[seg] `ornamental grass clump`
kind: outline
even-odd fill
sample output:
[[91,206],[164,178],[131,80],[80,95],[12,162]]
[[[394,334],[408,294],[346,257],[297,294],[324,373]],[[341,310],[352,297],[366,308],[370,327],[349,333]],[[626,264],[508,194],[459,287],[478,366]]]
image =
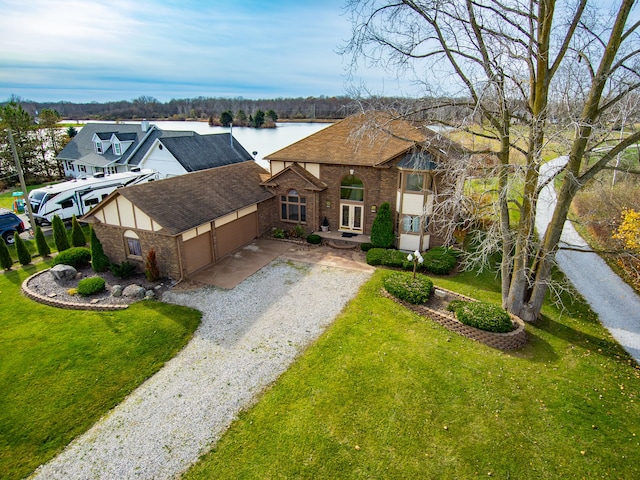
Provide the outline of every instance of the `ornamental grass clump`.
[[106,283],[104,279],[100,277],[90,277],[80,280],[78,283],[77,289],[77,293],[82,296],[90,296],[100,292],[104,291]]
[[508,313],[502,308],[494,304],[486,302],[469,302],[457,300],[449,303],[448,310],[454,312],[457,320],[466,325],[494,333],[507,333],[513,330],[513,323]]
[[417,275],[413,279],[413,275],[405,272],[392,274],[384,280],[384,288],[392,295],[402,300],[412,304],[423,304],[427,302],[433,288],[433,283],[428,277],[421,275]]

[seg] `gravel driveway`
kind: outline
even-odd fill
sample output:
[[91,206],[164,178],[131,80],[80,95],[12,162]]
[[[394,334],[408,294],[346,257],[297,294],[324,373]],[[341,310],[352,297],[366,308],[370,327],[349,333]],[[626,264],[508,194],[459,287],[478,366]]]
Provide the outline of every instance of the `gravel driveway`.
[[[603,325],[610,331],[612,335],[639,364],[640,362],[640,297],[614,273],[599,255],[590,251],[590,247],[576,231],[571,222],[565,222],[560,244],[560,249],[556,256],[557,263],[575,287],[598,315]],[[539,232],[545,232],[556,203],[556,194],[553,188],[553,183],[549,183],[541,192],[536,211],[536,227]],[[540,183],[567,164],[567,157],[560,157],[542,166],[540,172]],[[562,249],[564,245],[585,250],[581,251]]]
[[163,301],[194,307],[204,312],[202,322],[191,342],[173,359],[86,433],[74,441],[57,457],[36,471],[35,478],[85,479],[89,478],[114,479],[169,479],[183,472],[217,441],[240,411],[251,405],[261,391],[276,380],[302,351],[321,334],[369,277],[371,273],[291,262],[275,261],[230,291],[207,288],[190,292],[166,292]]

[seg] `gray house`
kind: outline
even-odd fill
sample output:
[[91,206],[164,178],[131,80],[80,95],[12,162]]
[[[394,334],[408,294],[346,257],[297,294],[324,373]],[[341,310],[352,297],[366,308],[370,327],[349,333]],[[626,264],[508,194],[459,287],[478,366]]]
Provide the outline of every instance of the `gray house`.
[[134,168],[146,168],[158,171],[161,178],[252,160],[252,156],[229,134],[201,135],[191,131],[166,131],[144,121],[140,124],[87,123],[63,150],[57,156],[63,163],[66,177],[80,177],[102,173],[109,174],[129,171]]

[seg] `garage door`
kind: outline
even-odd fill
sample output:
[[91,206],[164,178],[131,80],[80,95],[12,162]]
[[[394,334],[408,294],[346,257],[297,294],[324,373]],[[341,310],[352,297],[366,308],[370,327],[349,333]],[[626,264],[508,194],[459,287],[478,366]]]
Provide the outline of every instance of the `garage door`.
[[257,212],[253,212],[238,219],[216,228],[215,230],[216,240],[216,257],[220,258],[249,243],[257,237]]
[[207,232],[184,242],[186,270],[187,275],[191,274],[196,271],[204,267],[213,263],[213,255],[211,237],[211,232]]

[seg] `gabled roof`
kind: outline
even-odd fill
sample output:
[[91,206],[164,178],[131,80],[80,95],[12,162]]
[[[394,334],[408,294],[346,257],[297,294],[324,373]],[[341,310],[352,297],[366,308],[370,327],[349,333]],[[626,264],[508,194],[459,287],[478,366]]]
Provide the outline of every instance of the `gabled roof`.
[[309,172],[298,164],[294,163],[276,174],[263,183],[263,185],[273,187],[278,186],[281,177],[285,176],[290,172],[297,175],[307,182],[307,189],[313,191],[321,191],[327,188],[327,185]]
[[407,121],[393,118],[388,114],[376,112],[351,116],[265,157],[267,161],[304,162],[360,166],[382,166],[388,162],[414,150],[416,146],[422,146],[438,156],[451,153],[462,153],[461,147],[435,132],[424,127],[418,128]]
[[[140,124],[87,123],[80,129],[78,133],[64,149],[56,157],[61,160],[78,162],[98,166],[103,166],[115,163],[120,164],[130,163],[134,166],[138,164],[143,155],[152,144],[149,140],[166,136],[191,136],[194,132],[164,131],[159,129],[152,124],[147,131],[143,131]],[[122,141],[133,142],[121,155],[116,155],[111,145],[103,154],[95,154],[94,135],[103,140],[110,140],[114,134]],[[137,163],[130,160],[137,159]]]
[[176,235],[238,210],[272,198],[273,194],[260,184],[264,178],[268,176],[268,172],[254,161],[213,168],[156,181],[118,189],[84,217],[89,218],[119,195],[127,199],[164,228],[159,233]]
[[189,137],[161,137],[160,141],[187,171],[191,172],[246,161],[253,160],[252,156],[244,149],[241,144],[227,133],[204,135],[195,134]]

